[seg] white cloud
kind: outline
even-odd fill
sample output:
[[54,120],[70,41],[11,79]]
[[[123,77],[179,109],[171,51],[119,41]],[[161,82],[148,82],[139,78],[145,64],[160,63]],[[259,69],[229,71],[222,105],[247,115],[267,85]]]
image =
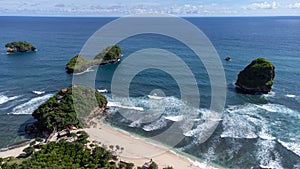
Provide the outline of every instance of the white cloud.
[[253,3],[247,6],[243,7],[243,9],[253,10],[260,9],[274,9],[278,7],[279,5],[278,3],[274,1],[270,3],[269,3],[265,1],[266,2],[258,3]]
[[178,5],[170,7],[171,8],[163,9],[163,11],[165,11],[170,14],[188,15],[192,15],[199,14],[203,13],[204,9],[204,6],[200,5],[196,5],[187,4],[180,6],[178,6]]
[[288,5],[288,8],[293,9],[295,9],[300,8],[300,2],[298,3],[296,3]]

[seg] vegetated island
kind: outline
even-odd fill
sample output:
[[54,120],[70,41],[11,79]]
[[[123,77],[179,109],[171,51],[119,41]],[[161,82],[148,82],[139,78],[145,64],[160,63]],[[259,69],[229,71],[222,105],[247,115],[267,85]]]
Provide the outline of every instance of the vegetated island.
[[267,94],[271,90],[273,83],[275,75],[275,67],[271,62],[264,58],[258,58],[254,60],[247,66],[238,74],[238,78],[235,84],[236,84],[237,88],[238,89],[246,93],[253,94]]
[[[37,121],[27,132],[33,132],[37,134],[27,147],[23,149],[23,152],[16,157],[11,156],[4,158],[0,158],[0,168],[5,169],[40,168],[57,168],[66,169],[70,168],[82,169],[86,168],[121,169],[158,169],[158,164],[150,159],[142,166],[135,167],[134,163],[120,160],[120,154],[124,151],[124,147],[117,145],[105,145],[99,141],[90,139],[88,133],[82,127],[92,123],[90,121],[104,114],[107,108],[107,100],[103,95],[90,88],[78,85],[72,85],[61,90],[47,101],[38,107],[32,114]],[[98,133],[92,133],[97,135],[103,130],[94,128]],[[110,134],[112,133],[104,129],[104,134]],[[166,166],[162,169],[172,169],[173,167]],[[113,132],[117,132],[109,127],[107,128]]]
[[36,47],[32,44],[28,42],[24,41],[19,41],[15,42],[7,43],[5,46],[7,52],[10,53],[26,52],[31,51],[36,51]]
[[101,52],[94,57],[94,60],[87,60],[84,56],[80,55],[77,55],[70,60],[66,65],[66,69],[67,73],[80,73],[85,71],[89,68],[93,66],[106,64],[115,62],[119,60],[121,58],[122,54],[121,48],[117,45],[113,45],[106,48]]

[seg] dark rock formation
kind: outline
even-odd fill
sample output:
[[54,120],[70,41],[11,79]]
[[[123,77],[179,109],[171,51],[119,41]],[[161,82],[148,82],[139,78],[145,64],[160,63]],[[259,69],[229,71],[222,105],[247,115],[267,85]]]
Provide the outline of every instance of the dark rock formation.
[[231,61],[231,58],[232,57],[228,56],[224,59],[227,61]]
[[17,42],[14,42],[8,43],[5,45],[6,49],[7,52],[10,53],[22,52],[35,51],[36,49],[32,44],[25,41],[21,41]]
[[247,67],[238,74],[238,78],[235,84],[237,85],[237,89],[238,89],[244,92],[252,94],[265,94],[269,92],[270,92],[273,82],[275,75],[275,68],[273,64],[267,60],[263,58],[260,58],[253,60]]

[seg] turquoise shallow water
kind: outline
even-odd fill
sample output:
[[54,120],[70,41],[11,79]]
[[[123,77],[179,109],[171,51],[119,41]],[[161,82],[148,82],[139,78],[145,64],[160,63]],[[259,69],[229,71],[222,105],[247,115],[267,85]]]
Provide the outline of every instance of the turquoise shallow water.
[[[300,69],[299,65],[300,61],[300,17],[250,17],[248,18],[185,18],[204,32],[212,42],[220,56],[225,70],[227,87],[226,107],[222,119],[212,137],[204,143],[198,144],[199,136],[202,132],[201,120],[208,111],[211,97],[209,78],[202,63],[197,61],[189,49],[173,39],[158,35],[150,34],[142,35],[129,38],[119,43],[123,50],[124,58],[136,51],[146,48],[160,48],[168,50],[180,56],[193,72],[197,81],[201,97],[201,107],[196,109],[181,101],[179,88],[172,76],[160,70],[150,69],[140,72],[133,80],[130,86],[131,101],[136,107],[140,107],[146,110],[153,104],[164,114],[150,123],[142,123],[137,120],[133,122],[119,115],[120,106],[115,107],[111,110],[112,114],[107,120],[125,130],[148,137],[156,135],[164,131],[180,118],[178,114],[179,110],[184,108],[184,112],[197,112],[199,117],[195,118],[193,128],[182,133],[186,135],[185,139],[175,148],[200,158],[207,162],[214,162],[229,168],[296,168],[300,166],[300,94],[299,85]],[[27,121],[33,120],[30,115],[35,108],[58,90],[72,83],[72,75],[66,74],[64,68],[69,59],[79,52],[87,39],[102,26],[116,18],[62,18],[40,17],[0,17],[0,44],[1,48],[0,63],[0,148],[24,138],[20,125]],[[239,71],[256,57],[265,57],[276,65],[276,75],[274,85],[271,93],[261,96],[240,94],[235,91],[233,84]],[[4,48],[5,43],[16,40],[28,40],[37,46],[39,52],[20,54],[6,54]],[[98,70],[95,86],[99,89],[110,89],[111,78],[120,63],[102,66]],[[161,89],[167,97],[159,100],[147,97],[153,89]],[[228,54],[233,58],[231,62],[222,61]],[[136,110],[122,108],[128,112],[133,114]],[[84,79],[89,74],[82,74],[77,77]],[[107,97],[111,100],[111,94],[107,93]],[[187,91],[192,96],[194,91]],[[122,104],[122,99],[118,99],[119,103]],[[191,85],[187,80],[185,85]],[[165,104],[169,105],[161,110]],[[122,75],[126,78],[126,72]]]

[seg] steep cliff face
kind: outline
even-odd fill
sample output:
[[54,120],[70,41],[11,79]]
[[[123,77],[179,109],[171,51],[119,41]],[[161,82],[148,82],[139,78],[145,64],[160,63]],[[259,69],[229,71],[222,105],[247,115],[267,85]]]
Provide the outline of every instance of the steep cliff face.
[[247,66],[238,74],[238,78],[236,82],[237,88],[247,93],[255,94],[260,93],[266,94],[266,93],[270,92],[271,88],[272,88],[273,82],[275,75],[275,68],[273,64],[267,60],[263,58],[259,58],[254,60]]

